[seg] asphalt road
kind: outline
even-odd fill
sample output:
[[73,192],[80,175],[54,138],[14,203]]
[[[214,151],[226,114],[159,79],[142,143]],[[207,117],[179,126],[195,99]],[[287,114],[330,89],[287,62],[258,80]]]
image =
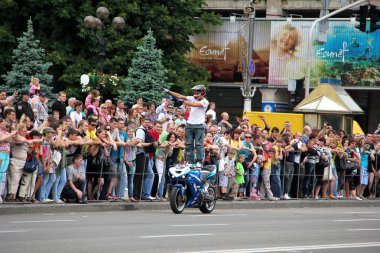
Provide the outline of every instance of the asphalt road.
[[308,208],[300,209],[220,210],[216,209],[211,215],[202,214],[196,209],[186,209],[182,215],[174,215],[170,210],[109,212],[69,213],[55,213],[20,215],[6,215],[0,216],[0,253],[26,252],[30,253],[39,252],[71,252],[75,253],[86,252],[96,253],[115,252],[211,252],[215,253],[230,252],[304,252],[345,252],[380,253],[380,207],[371,208]]

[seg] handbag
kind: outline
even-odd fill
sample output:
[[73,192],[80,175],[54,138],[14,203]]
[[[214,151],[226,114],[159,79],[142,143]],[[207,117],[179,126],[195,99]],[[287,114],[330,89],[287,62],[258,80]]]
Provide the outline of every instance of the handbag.
[[328,160],[325,160],[320,158],[319,165],[319,166],[324,168],[329,166],[330,164]]
[[36,154],[32,153],[32,154],[28,156],[26,162],[24,166],[24,171],[29,173],[33,173],[38,167],[38,160],[36,156]]
[[340,159],[340,166],[342,170],[354,170],[358,168],[358,167],[356,162],[348,161],[345,155]]

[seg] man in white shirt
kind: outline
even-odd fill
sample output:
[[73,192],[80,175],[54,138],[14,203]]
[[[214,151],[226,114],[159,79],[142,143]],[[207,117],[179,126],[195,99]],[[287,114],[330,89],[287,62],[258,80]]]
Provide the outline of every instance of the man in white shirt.
[[[204,156],[204,130],[205,114],[209,104],[208,100],[205,98],[206,92],[206,87],[203,85],[197,85],[192,88],[194,92],[194,96],[184,96],[178,93],[164,89],[164,91],[178,99],[182,99],[185,106],[187,105],[191,107],[190,113],[185,130],[186,144],[186,161],[191,164],[199,163],[203,164]],[[194,148],[196,151],[196,161],[194,155]]]

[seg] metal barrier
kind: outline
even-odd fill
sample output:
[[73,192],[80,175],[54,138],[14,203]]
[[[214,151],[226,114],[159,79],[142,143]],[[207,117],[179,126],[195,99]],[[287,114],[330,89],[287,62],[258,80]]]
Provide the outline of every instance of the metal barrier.
[[[86,182],[85,193],[88,194],[89,178],[91,181],[91,188],[99,184],[98,178],[103,178],[104,181],[110,180],[103,177],[117,178],[120,180],[123,176],[126,181],[126,187],[130,198],[134,195],[129,191],[138,189],[137,198],[141,199],[145,184],[148,177],[150,181],[149,184],[153,184],[150,194],[156,195],[159,187],[157,184],[157,177],[163,180],[167,179],[167,171],[168,167],[166,164],[162,173],[158,173],[154,165],[147,171],[148,167],[148,159],[144,159],[144,163],[140,164],[141,168],[136,171],[136,165],[130,170],[126,168],[128,167],[124,162],[126,169],[121,172],[110,171],[104,168],[104,163],[102,160],[100,171],[96,172],[87,171],[87,168],[83,168],[83,171],[86,175]],[[276,197],[284,198],[285,193],[294,199],[299,199],[303,197],[305,181],[310,179],[311,191],[311,197],[315,197],[320,192],[315,192],[316,188],[317,178],[324,175],[317,175],[315,168],[310,175],[305,175],[305,170],[301,160],[299,164],[295,163],[291,164],[286,162],[288,157],[284,156],[283,160],[279,163],[280,171],[279,175],[273,175],[280,177],[281,185],[281,195]],[[322,193],[328,192],[328,195],[337,194],[331,187],[338,188],[338,195],[341,190],[345,191],[346,198],[350,197],[348,190],[347,192],[348,185],[347,176],[345,171],[339,172],[332,168],[332,173],[328,168],[327,179],[323,183],[328,185],[322,187]],[[19,171],[23,174],[20,178],[19,188],[23,184],[22,186],[27,189],[27,197],[32,198],[36,193],[35,187],[38,188],[42,183],[43,175],[37,175],[37,171],[30,173]],[[368,185],[369,193],[377,197],[378,193],[379,176],[377,172],[378,163],[376,159],[375,168],[376,172],[373,175],[372,184]],[[113,195],[124,196],[124,188],[122,193],[118,192],[116,183],[112,190]],[[252,178],[248,176],[248,188],[252,187]],[[3,174],[10,173],[8,165],[8,170],[0,172]],[[333,185],[331,182],[331,176],[334,176],[335,182]],[[52,145],[49,143],[41,143],[41,145],[47,146]],[[102,191],[97,191],[94,195],[101,195]],[[56,174],[57,177],[60,176],[58,171],[49,174]],[[247,198],[251,192],[248,190]],[[134,184],[134,189],[129,186]],[[165,190],[162,197],[165,197]],[[260,187],[256,186],[258,191]],[[341,179],[339,182],[339,174]],[[104,186],[103,187],[107,186],[107,182]],[[335,166],[331,164],[329,166]],[[104,188],[100,190],[104,191]],[[138,186],[135,185],[137,182]],[[325,192],[325,187],[327,188]]]

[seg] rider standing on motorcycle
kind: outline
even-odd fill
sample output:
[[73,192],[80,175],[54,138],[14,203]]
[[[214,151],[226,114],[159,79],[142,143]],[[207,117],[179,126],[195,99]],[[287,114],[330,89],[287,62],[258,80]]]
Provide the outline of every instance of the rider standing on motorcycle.
[[[204,128],[205,114],[209,104],[208,100],[205,98],[206,92],[206,87],[203,85],[197,85],[192,88],[194,92],[194,96],[185,96],[167,89],[164,89],[165,92],[169,94],[178,99],[184,100],[184,105],[189,105],[191,109],[190,113],[185,130],[186,146],[185,150],[186,154],[186,161],[190,164],[200,163],[203,164],[204,154],[204,149],[203,145],[204,137]],[[195,162],[194,155],[194,150],[195,148],[197,157]]]

